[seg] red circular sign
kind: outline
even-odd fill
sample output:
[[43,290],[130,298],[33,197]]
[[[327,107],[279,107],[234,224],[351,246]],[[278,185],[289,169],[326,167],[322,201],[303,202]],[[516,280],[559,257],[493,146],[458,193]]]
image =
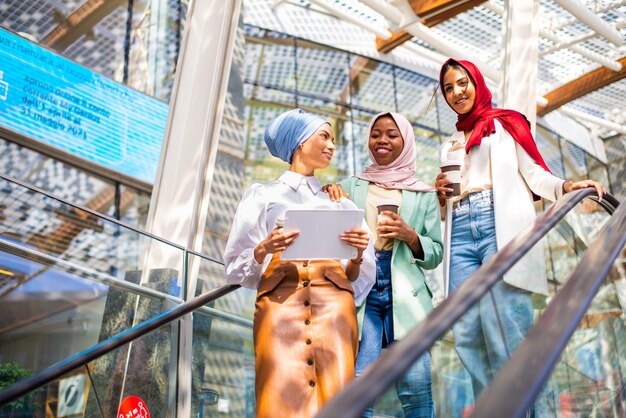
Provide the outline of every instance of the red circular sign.
[[129,396],[124,398],[120,406],[117,414],[118,418],[149,418],[150,414],[147,406],[145,402],[140,398],[136,396]]

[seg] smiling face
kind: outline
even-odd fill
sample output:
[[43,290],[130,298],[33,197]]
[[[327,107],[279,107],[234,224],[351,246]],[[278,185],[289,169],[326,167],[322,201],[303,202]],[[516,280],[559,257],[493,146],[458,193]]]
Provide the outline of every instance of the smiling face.
[[371,130],[368,143],[369,149],[377,164],[383,166],[392,163],[402,152],[404,145],[404,141],[400,131],[393,118],[388,114],[377,119]]
[[333,132],[331,126],[325,122],[317,131],[301,144],[294,154],[294,158],[298,153],[300,159],[310,170],[323,169],[329,166],[333,156],[335,148],[335,143]]
[[474,105],[476,94],[475,87],[469,76],[464,70],[453,67],[450,67],[444,75],[443,78],[443,89],[445,96],[447,102],[455,112],[462,115],[471,111]]

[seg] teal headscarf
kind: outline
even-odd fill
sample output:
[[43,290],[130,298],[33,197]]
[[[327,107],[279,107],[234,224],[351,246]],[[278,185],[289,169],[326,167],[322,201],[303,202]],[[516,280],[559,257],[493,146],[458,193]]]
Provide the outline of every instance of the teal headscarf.
[[272,155],[290,164],[292,157],[297,147],[317,131],[324,124],[329,122],[319,116],[305,112],[301,109],[297,108],[283,113],[273,120],[265,130],[264,140]]

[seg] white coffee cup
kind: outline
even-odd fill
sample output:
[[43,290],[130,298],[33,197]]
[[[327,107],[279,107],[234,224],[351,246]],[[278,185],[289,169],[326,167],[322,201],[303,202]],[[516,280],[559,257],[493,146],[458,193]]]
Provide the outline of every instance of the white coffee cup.
[[393,219],[389,216],[380,212],[387,211],[393,212],[397,214],[399,208],[397,202],[393,200],[381,200],[377,202],[378,216],[378,224],[383,220],[391,220]]
[[453,189],[452,193],[447,193],[446,196],[456,196],[460,195],[461,171],[460,172],[461,162],[457,160],[448,160],[441,163],[440,166],[441,172],[446,173],[446,178],[450,182],[444,186]]

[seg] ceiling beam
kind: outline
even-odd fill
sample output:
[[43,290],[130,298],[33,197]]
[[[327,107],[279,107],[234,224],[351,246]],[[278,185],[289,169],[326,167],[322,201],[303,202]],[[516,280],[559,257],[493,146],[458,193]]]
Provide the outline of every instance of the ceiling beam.
[[107,16],[117,8],[125,3],[123,0],[89,0],[74,11],[40,41],[41,44],[48,46],[57,50],[62,51],[66,49],[83,35],[89,33],[95,25]]
[[[571,119],[581,123],[586,122],[590,123],[599,127],[614,131],[622,135],[626,135],[626,126],[622,123],[617,123],[607,119],[592,115],[579,110],[574,109],[568,106],[561,106],[558,111]],[[597,155],[594,156],[606,162],[606,157],[603,158]]]
[[624,40],[621,34],[617,29],[577,0],[556,0],[554,1],[585,24],[591,28],[599,35],[603,37],[618,46],[624,45]]
[[423,24],[430,27],[442,22],[485,2],[487,0],[409,0],[409,3],[416,15],[423,19]]
[[333,4],[327,3],[323,0],[307,0],[311,3],[321,8],[330,14],[344,21],[351,23],[364,29],[373,32],[377,35],[377,38],[386,39],[390,39],[390,34],[388,30],[383,28],[379,28],[370,24],[369,23],[357,18],[351,13],[345,12]]
[[[485,2],[487,0],[407,0],[415,13],[419,18],[419,22],[428,27],[431,27],[455,16]],[[402,30],[392,34],[390,39],[387,40],[377,37],[376,44],[378,52],[386,53],[410,39],[414,36]]]
[[579,98],[598,89],[622,79],[626,76],[626,55],[617,61],[622,64],[621,71],[613,71],[605,67],[599,68],[557,88],[544,96],[548,102],[546,106],[537,105],[537,116],[542,116],[560,107],[569,102]]
[[[544,29],[540,29],[539,32],[540,36],[550,41],[555,46],[563,45],[563,46],[576,53],[581,55],[590,60],[600,64],[615,71],[620,71],[622,67],[620,63],[612,59],[590,49],[577,44],[576,43],[584,40],[584,38],[575,38],[564,40],[552,30]],[[487,9],[501,16],[504,16],[504,7],[491,0],[484,5]]]

